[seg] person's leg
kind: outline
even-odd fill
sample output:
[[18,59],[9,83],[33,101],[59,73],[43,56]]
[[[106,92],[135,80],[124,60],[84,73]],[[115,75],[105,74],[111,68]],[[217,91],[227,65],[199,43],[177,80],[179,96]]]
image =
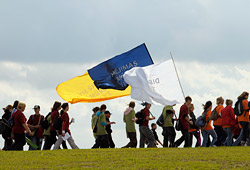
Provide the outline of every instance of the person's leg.
[[43,139],[44,138],[38,138],[38,149],[36,150],[41,150]]
[[170,143],[169,147],[174,147],[174,143],[176,135],[176,133],[174,127],[173,126],[171,127],[166,128],[169,130],[167,130],[170,135],[169,136],[170,140],[169,138]]
[[234,142],[232,145],[233,146],[238,146],[242,139],[243,133],[243,129],[241,129],[240,135],[238,137]]
[[62,135],[59,135],[57,140],[53,148],[53,150],[55,150],[59,149],[59,148],[63,141]]
[[144,133],[144,129],[143,128],[145,127],[141,126],[139,127],[140,137],[140,143],[139,147],[142,148],[144,148],[145,142],[146,137],[145,137]]
[[147,127],[145,127],[145,135],[149,142],[148,147],[149,148],[154,147],[155,141],[155,139],[152,131]]
[[109,148],[109,144],[108,135],[101,135],[101,143],[100,148]]
[[241,142],[242,146],[243,145],[246,143],[248,135],[248,127],[249,129],[248,125],[249,127],[249,122],[240,122],[240,126],[241,125],[243,130],[243,134]]
[[15,144],[15,148],[12,149],[15,150],[23,150],[23,146],[24,146],[26,142],[25,138],[25,134],[14,134]]
[[63,149],[68,149],[66,142],[67,141],[63,141],[62,144]]
[[4,148],[1,150],[8,150],[8,148],[10,148],[13,143],[12,139],[10,139],[6,138],[4,144]]
[[175,145],[177,148],[180,144],[181,146],[181,144],[185,139],[184,132],[185,131],[181,130],[182,135],[176,142],[175,140]]
[[136,132],[131,132],[131,138],[132,146],[130,147],[136,148],[137,146],[137,139]]
[[191,132],[189,132],[189,146],[192,147],[193,141],[193,133]]
[[232,132],[232,127],[228,127],[230,128],[227,128],[227,143],[226,141],[227,145],[227,146],[231,146],[232,144],[233,135]]
[[115,148],[115,145],[113,141],[111,133],[108,134],[109,146],[111,148]]
[[206,130],[203,130],[202,133],[203,138],[202,147],[206,147],[208,136],[208,134]]
[[217,136],[217,140],[215,144],[217,146],[221,146],[221,141],[223,133],[222,135],[222,132],[221,127],[222,126],[214,125],[214,130],[216,133],[218,137]]
[[216,141],[217,141],[217,135],[215,131],[213,130],[209,130],[208,133],[209,134],[211,135],[213,139],[210,145],[210,146],[214,146]]
[[168,147],[168,142],[169,134],[167,130],[167,127],[163,127],[163,133],[162,133],[164,138],[163,143],[163,147]]
[[46,149],[44,150],[50,150],[53,144],[55,144],[55,143],[57,140],[56,136],[56,132],[55,131],[51,131],[49,137],[48,135],[49,139],[48,137],[48,143],[46,145]]
[[97,148],[99,148],[101,144],[101,136],[100,135],[96,135],[96,138],[95,143],[92,148],[92,149]]
[[72,149],[79,149],[79,148],[75,143],[71,135],[67,140]]
[[51,139],[50,135],[46,135],[45,138],[45,140],[44,145],[42,150],[50,150],[50,149],[52,145]]
[[[37,143],[36,136],[31,136],[30,139],[33,144],[37,145]],[[29,150],[35,150],[35,148],[33,148],[30,144],[29,146]]]
[[197,131],[193,131],[192,134],[196,139],[196,142],[195,147],[201,146],[199,144],[199,135]]
[[185,142],[184,147],[190,147],[189,142],[189,134],[188,129],[185,129],[184,132],[184,138]]
[[132,137],[131,132],[127,132],[127,136],[129,139],[130,140],[128,144],[121,148],[128,148],[132,146]]

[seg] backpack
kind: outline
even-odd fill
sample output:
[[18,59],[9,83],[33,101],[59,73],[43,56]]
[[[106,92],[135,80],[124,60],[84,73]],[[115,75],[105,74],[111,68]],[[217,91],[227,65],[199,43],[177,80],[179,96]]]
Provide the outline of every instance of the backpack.
[[180,121],[180,119],[179,119],[176,121],[175,128],[177,131],[181,131],[182,127],[182,125]]
[[12,128],[14,125],[14,115],[13,114],[15,113],[15,111],[12,115],[8,121],[9,126]]
[[161,127],[163,127],[164,122],[164,118],[162,113],[156,122],[156,124],[160,126]]
[[206,124],[206,118],[207,112],[203,112],[203,114],[197,118],[196,122],[195,123],[196,126],[200,128],[203,128]]
[[53,122],[53,126],[54,130],[60,130],[62,127],[62,123],[61,116],[59,116],[55,118]]
[[42,130],[43,129],[45,130],[48,129],[50,125],[47,119],[50,114],[51,116],[51,112],[49,112],[45,118],[41,123]]
[[143,116],[143,108],[142,110],[137,112],[135,115],[136,119],[137,117],[136,124],[137,124],[141,125],[143,122],[144,121]]
[[237,116],[238,116],[242,115],[244,111],[243,106],[242,100],[240,98],[235,104],[234,110],[234,114]]
[[211,113],[210,119],[213,120],[217,120],[218,118],[218,114],[216,109],[218,108],[216,106],[213,111]]

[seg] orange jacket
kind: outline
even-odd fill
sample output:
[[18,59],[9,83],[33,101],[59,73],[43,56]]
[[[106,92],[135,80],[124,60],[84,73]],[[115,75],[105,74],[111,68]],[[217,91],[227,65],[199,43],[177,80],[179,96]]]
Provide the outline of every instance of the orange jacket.
[[[213,128],[211,125],[211,120],[209,120],[209,121],[205,127],[204,126],[204,130],[212,130]],[[209,117],[210,119],[211,113],[211,111],[208,111],[206,117],[206,121],[207,121]]]
[[215,125],[220,126],[221,126],[221,122],[222,120],[220,116],[218,115],[221,113],[222,109],[224,109],[223,105],[218,105],[216,109],[218,117],[218,119],[213,122],[214,127]]
[[249,112],[248,108],[249,110],[248,103],[248,99],[247,101],[246,99],[242,101],[243,107],[244,112],[243,113],[242,115],[238,116],[238,122],[249,122]]

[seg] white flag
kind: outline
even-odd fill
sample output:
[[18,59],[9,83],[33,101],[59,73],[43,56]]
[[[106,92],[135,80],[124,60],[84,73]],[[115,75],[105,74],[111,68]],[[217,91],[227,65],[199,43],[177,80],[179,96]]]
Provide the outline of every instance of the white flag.
[[135,67],[130,70],[125,72],[123,76],[126,83],[131,86],[131,98],[138,100],[145,101],[152,104],[171,105],[180,103],[184,103],[184,98],[180,84],[178,78],[174,65],[173,61],[171,59],[164,62],[144,67]]

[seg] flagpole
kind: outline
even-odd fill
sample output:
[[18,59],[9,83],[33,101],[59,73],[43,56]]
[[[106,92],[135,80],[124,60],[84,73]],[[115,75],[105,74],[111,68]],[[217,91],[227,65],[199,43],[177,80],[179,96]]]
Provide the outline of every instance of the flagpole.
[[183,88],[181,83],[180,80],[177,70],[174,60],[172,56],[172,54],[170,51],[170,55],[173,62],[174,66],[178,79],[180,85],[183,95],[183,96],[185,100],[185,96]]

